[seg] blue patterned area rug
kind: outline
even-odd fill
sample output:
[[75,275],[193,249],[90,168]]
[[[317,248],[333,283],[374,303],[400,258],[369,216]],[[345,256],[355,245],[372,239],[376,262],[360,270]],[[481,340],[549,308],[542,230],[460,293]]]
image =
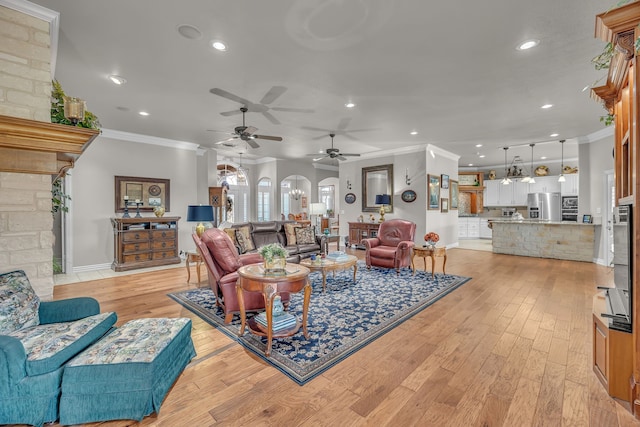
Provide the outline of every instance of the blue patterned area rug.
[[[301,329],[292,337],[273,339],[271,357],[265,358],[266,339],[252,334],[245,329],[244,337],[238,337],[239,325],[239,316],[234,316],[233,322],[225,326],[223,312],[215,306],[213,292],[207,287],[168,294],[173,299],[228,335],[297,382],[302,385],[400,324],[469,280],[471,278],[439,273],[432,280],[431,273],[418,270],[414,276],[409,268],[403,268],[398,276],[393,269],[374,268],[367,270],[364,262],[359,260],[356,281],[354,285],[352,269],[336,272],[335,279],[330,272],[327,277],[327,292],[322,293],[322,278],[319,272],[310,273],[310,278],[313,290],[309,310],[308,328],[310,339],[305,339]],[[291,295],[290,312],[301,318],[302,306],[302,292]]]

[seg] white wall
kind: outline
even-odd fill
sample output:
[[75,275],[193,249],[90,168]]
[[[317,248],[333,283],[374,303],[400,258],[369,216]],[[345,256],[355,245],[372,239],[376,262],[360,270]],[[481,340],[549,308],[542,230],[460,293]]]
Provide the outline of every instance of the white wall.
[[[430,210],[425,208],[426,211],[424,233],[416,232],[416,239],[417,243],[422,243],[424,234],[432,231],[438,233],[440,237],[439,245],[448,247],[457,246],[458,238],[458,210],[453,210],[449,209],[446,213],[439,210]],[[458,180],[458,156],[434,146],[428,145],[425,155],[428,174],[440,176],[443,174],[449,175],[450,180]],[[450,189],[444,189],[440,188],[440,198],[448,198],[450,208]],[[427,178],[424,178],[425,186],[425,201],[426,203]]]
[[[191,223],[186,222],[187,205],[202,202],[198,197],[198,162],[195,150],[179,149],[107,138],[99,136],[83,154],[70,174],[72,183],[70,211],[72,218],[71,244],[72,248],[71,257],[74,270],[90,269],[91,266],[101,266],[110,265],[113,260],[114,239],[110,219],[115,216],[115,176],[125,176],[170,179],[170,205],[164,216],[178,216],[182,218],[179,223],[179,249],[189,249],[193,247],[191,235]],[[153,212],[145,212],[142,216],[153,216]]]

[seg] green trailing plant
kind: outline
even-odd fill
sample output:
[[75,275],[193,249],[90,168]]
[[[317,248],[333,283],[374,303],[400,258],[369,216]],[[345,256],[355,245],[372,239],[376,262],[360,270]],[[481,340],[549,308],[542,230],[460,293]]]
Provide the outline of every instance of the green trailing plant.
[[[67,96],[64,92],[60,84],[57,80],[52,80],[51,107],[51,122],[68,125],[73,125],[70,120],[66,119],[64,113],[64,97]],[[78,122],[76,126],[91,129],[100,129],[101,125],[97,116],[85,109],[84,118],[82,121]]]
[[600,70],[607,69],[610,67],[610,63],[614,52],[614,48],[613,44],[609,42],[605,46],[602,52],[598,55],[594,57],[591,61],[594,65],[595,69],[599,71]]
[[264,260],[270,263],[276,258],[285,258],[288,256],[288,252],[281,244],[277,243],[273,243],[262,246],[258,249],[258,253],[262,256]]
[[64,192],[63,185],[63,178],[58,176],[52,183],[52,206],[51,210],[52,214],[59,212],[68,212],[67,201],[71,200],[70,196]]
[[604,115],[600,117],[600,121],[604,123],[606,125],[604,126],[609,126],[613,124],[615,120],[615,115],[610,113],[606,114],[608,115]]

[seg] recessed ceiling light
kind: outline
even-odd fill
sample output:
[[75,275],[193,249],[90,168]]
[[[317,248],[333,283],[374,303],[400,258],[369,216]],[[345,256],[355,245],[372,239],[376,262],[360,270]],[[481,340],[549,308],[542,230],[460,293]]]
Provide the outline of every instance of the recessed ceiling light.
[[479,148],[483,146],[483,144],[476,144],[475,147]]
[[486,155],[482,154],[478,156],[481,158],[485,158],[485,156]]
[[540,158],[541,160],[545,160],[548,158],[545,156],[541,156]]
[[345,104],[345,107],[349,108],[353,108],[357,105],[356,104],[352,102],[349,102]]
[[473,166],[473,163],[469,163],[468,166]]
[[533,40],[528,40],[521,43],[517,48],[519,50],[527,50],[532,48],[538,45],[540,42],[539,40],[535,40],[531,39]]
[[414,131],[410,132],[410,135],[416,135],[419,133],[417,131]]
[[213,48],[219,51],[226,51],[227,49],[226,45],[223,42],[219,41],[212,41],[211,44]]
[[145,111],[140,111],[138,114],[142,116],[149,116],[149,113]]
[[186,38],[191,39],[199,39],[203,36],[202,35],[201,31],[196,27],[191,25],[185,25],[179,25],[177,28],[177,32],[178,30],[179,34]]
[[120,76],[116,75],[109,75],[108,77],[114,84],[118,85],[122,85],[126,83],[127,81],[126,79]]
[[540,107],[542,109],[548,109],[554,106],[552,105],[554,104],[545,104]]
[[551,136],[549,137],[556,137],[560,135],[557,133],[553,133],[549,135]]

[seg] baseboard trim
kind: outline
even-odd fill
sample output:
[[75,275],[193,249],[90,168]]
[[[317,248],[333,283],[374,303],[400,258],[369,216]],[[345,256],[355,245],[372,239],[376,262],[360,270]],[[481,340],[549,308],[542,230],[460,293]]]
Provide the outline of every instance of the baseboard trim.
[[78,273],[92,271],[102,270],[111,268],[111,263],[106,263],[104,264],[89,265],[83,266],[73,267],[72,272],[73,273]]

